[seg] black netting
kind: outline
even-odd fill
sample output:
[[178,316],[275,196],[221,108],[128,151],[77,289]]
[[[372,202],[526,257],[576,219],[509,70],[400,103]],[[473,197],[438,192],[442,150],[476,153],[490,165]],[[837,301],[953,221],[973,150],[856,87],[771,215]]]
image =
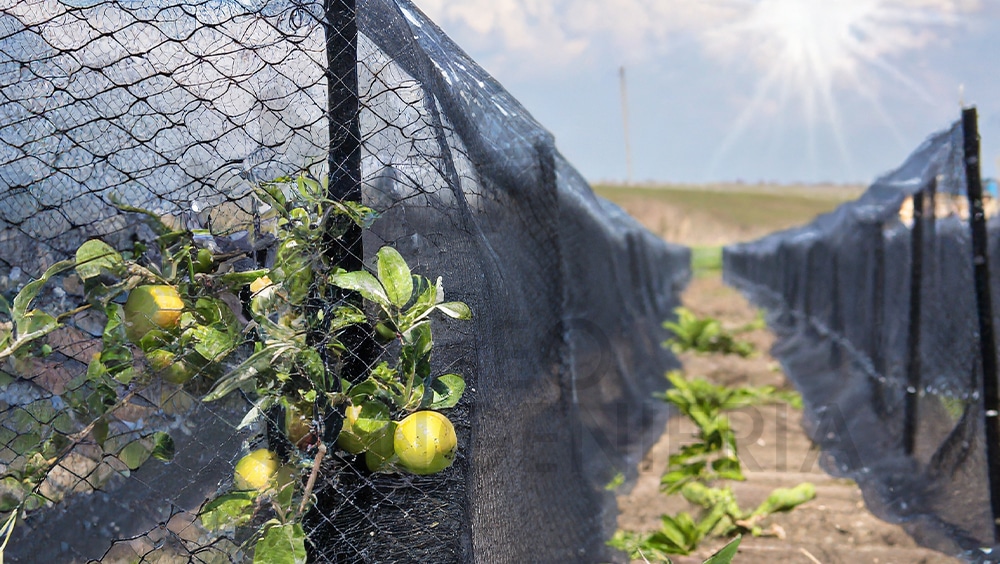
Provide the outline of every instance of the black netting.
[[[615,498],[602,487],[620,471],[629,476],[663,424],[666,409],[650,395],[665,386],[663,372],[677,363],[661,346],[663,328],[688,277],[688,252],[657,239],[615,206],[594,196],[584,180],[555,149],[553,139],[517,102],[406,0],[369,0],[353,1],[39,1],[0,4],[0,289],[7,301],[58,261],[71,259],[85,241],[97,238],[122,252],[154,246],[153,215],[214,253],[216,271],[248,272],[275,264],[273,210],[254,193],[256,185],[303,172],[328,181],[333,198],[360,198],[379,215],[369,229],[330,239],[323,256],[340,264],[373,267],[374,252],[387,243],[398,250],[417,274],[443,278],[448,299],[466,302],[475,314],[471,321],[435,324],[433,371],[463,374],[466,395],[447,415],[455,424],[460,448],[454,465],[438,474],[371,473],[364,460],[330,444],[314,489],[315,501],[303,518],[310,560],[321,562],[598,562],[619,558],[603,544],[614,530]],[[316,453],[281,442],[282,409],[240,425],[255,398],[252,387],[207,404],[199,400],[212,386],[211,366],[182,386],[157,378],[93,378],[94,355],[109,350],[108,316],[93,308],[60,319],[61,327],[0,361],[0,486],[0,510],[24,510],[4,554],[9,562],[241,562],[253,558],[248,535],[275,512],[261,506],[247,526],[210,531],[198,517],[206,502],[231,488],[234,464],[249,450],[266,447],[309,462]],[[81,306],[94,287],[70,268],[47,281],[33,306],[55,315]],[[374,344],[370,332],[342,338],[352,349],[336,364],[347,384],[394,349]],[[308,307],[327,312],[350,298],[314,299]],[[48,470],[29,503],[24,489],[40,467]],[[176,451],[169,463],[156,460],[165,433]],[[230,295],[227,303],[238,318],[246,310],[246,296]],[[325,431],[335,433],[344,410],[331,409]],[[233,356],[247,358],[254,344],[248,337]],[[0,313],[0,331],[11,332],[11,315]],[[309,342],[327,344],[329,337],[312,332]]]
[[[902,523],[921,544],[972,559],[987,558],[977,549],[994,545],[982,395],[983,370],[970,223],[962,122],[929,138],[896,170],[878,179],[861,198],[817,219],[813,223],[724,249],[724,278],[769,312],[769,322],[779,338],[773,352],[803,394],[808,435],[824,449],[824,466],[829,472],[857,479],[873,512],[886,519]],[[985,200],[993,295],[1000,289],[996,266],[1000,249],[995,202]]]

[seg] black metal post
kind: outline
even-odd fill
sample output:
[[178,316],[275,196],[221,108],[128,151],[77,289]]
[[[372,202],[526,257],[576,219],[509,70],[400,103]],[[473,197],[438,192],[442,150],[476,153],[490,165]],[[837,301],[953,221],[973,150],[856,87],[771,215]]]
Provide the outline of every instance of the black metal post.
[[[361,140],[359,116],[360,109],[357,42],[358,38],[356,0],[324,0],[327,65],[329,146],[327,159],[329,171],[328,198],[342,202],[351,201],[361,203]],[[355,383],[364,378],[378,353],[369,326],[352,326],[340,333],[337,338],[345,345],[346,352],[340,359],[329,358],[324,346],[323,357],[333,390],[340,388],[341,377]],[[364,255],[361,227],[343,216],[329,215],[323,228],[325,235],[325,257],[330,265],[335,265],[350,271],[363,269]],[[328,309],[347,302],[361,308],[363,299],[357,293],[332,288],[328,295],[313,296],[313,305],[319,309]],[[321,404],[318,409],[325,412],[324,440],[334,441],[342,424],[341,410],[328,411]],[[330,336],[325,328],[319,327],[311,337],[315,342],[327,342]]]
[[1000,386],[998,382],[997,354],[993,321],[993,311],[989,275],[986,221],[983,204],[979,158],[980,150],[976,107],[963,109],[962,119],[964,142],[964,153],[973,253],[973,259],[980,338],[980,350],[983,374],[982,381],[983,404],[985,413],[985,432],[991,507],[994,520],[994,541],[1000,542],[1000,452]]
[[[921,187],[921,190],[912,196],[913,211],[911,237],[911,258],[909,316],[907,347],[907,384],[904,408],[903,446],[905,454],[912,455],[914,451],[918,411],[919,392],[921,385],[921,350],[920,346],[924,235],[924,223],[923,218],[927,190]],[[932,214],[934,213],[933,200],[930,205]]]
[[[357,58],[357,43],[358,35],[355,0],[325,0],[328,95],[329,145],[328,160],[330,178],[329,197],[339,201],[361,201],[361,140],[359,117],[360,103],[358,89]],[[362,266],[363,258],[360,227],[352,226],[336,247],[328,249],[334,263],[348,270],[358,269]]]

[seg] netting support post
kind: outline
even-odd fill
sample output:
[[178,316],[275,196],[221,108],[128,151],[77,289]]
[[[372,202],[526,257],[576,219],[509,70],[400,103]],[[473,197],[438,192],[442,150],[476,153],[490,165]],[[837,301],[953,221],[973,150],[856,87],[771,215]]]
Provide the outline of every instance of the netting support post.
[[907,346],[907,382],[904,412],[903,447],[906,455],[912,456],[915,448],[916,429],[918,417],[919,391],[921,387],[921,350],[920,346],[921,326],[921,313],[924,239],[924,213],[929,194],[931,215],[933,215],[934,205],[933,201],[936,179],[932,179],[930,186],[924,187],[912,196],[913,208],[913,224],[911,232],[911,257],[909,315]]
[[[327,69],[329,137],[328,166],[330,175],[329,196],[334,200],[361,202],[361,147],[359,114],[360,106],[357,69],[358,59],[357,46],[358,34],[356,0],[325,0]],[[362,265],[361,231],[358,227],[344,239],[345,254],[338,263],[349,271]],[[356,264],[344,264],[343,260],[356,260]]]
[[921,305],[923,301],[924,261],[924,247],[927,240],[925,234],[927,221],[924,217],[924,208],[930,206],[929,220],[934,222],[934,199],[937,192],[937,178],[931,178],[930,182],[913,195],[913,228],[910,234],[910,317],[909,330],[906,340],[906,396],[903,412],[903,451],[909,456],[913,455],[917,433],[917,426],[923,365],[920,359],[920,332],[923,325],[921,321]]
[[982,368],[982,392],[985,417],[985,432],[991,507],[994,520],[994,542],[1000,542],[1000,416],[1000,386],[998,382],[997,352],[993,322],[993,310],[990,288],[986,220],[983,203],[982,183],[980,172],[980,147],[976,107],[963,109],[962,119],[964,142],[964,158],[973,252],[973,259],[980,339],[980,349]]
[[[358,68],[358,32],[356,0],[324,0],[328,101],[327,113],[329,137],[327,160],[329,175],[328,198],[341,202],[362,202],[360,111]],[[341,377],[355,383],[363,378],[375,356],[370,328],[366,326],[353,326],[338,335],[347,352],[339,359],[323,357],[328,375],[333,375],[331,385],[339,390]],[[363,269],[364,257],[361,227],[342,216],[330,214],[323,228],[326,235],[324,253],[328,263],[350,271]],[[316,308],[327,309],[347,303],[359,307],[363,305],[359,294],[335,288],[330,295],[314,296]],[[342,421],[342,409],[325,413],[324,440],[333,441],[339,433]],[[310,337],[317,342],[324,342],[330,338],[322,328]]]

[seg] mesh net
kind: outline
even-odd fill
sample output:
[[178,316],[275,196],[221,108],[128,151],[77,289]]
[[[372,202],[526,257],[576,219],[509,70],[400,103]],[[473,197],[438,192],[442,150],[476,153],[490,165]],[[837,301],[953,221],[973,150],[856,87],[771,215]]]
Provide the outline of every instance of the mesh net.
[[[724,249],[724,277],[758,305],[768,309],[769,323],[779,337],[773,352],[804,396],[807,433],[822,447],[825,470],[857,480],[870,509],[882,518],[903,524],[921,544],[974,560],[987,558],[977,549],[994,545],[981,385],[983,379],[962,122],[927,139],[898,169],[879,178],[859,200],[845,204],[810,224]],[[996,202],[986,200],[993,295],[998,291]]]
[[[613,205],[598,198],[555,148],[552,138],[517,102],[406,0],[235,2],[30,0],[0,4],[0,289],[11,307],[0,315],[0,336],[23,336],[35,327],[51,330],[0,359],[0,510],[20,515],[4,554],[9,562],[238,562],[252,559],[254,530],[281,512],[258,497],[241,526],[205,524],[206,504],[232,490],[234,464],[252,449],[268,448],[296,464],[296,496],[316,466],[312,500],[301,520],[310,562],[532,562],[609,561],[618,557],[603,545],[614,529],[615,505],[604,484],[618,473],[633,474],[640,457],[662,428],[666,409],[651,398],[676,360],[661,348],[662,329],[688,276],[688,250],[663,243]],[[297,271],[281,282],[291,295],[297,275],[309,285],[300,303],[328,324],[306,331],[310,347],[326,352],[339,342],[348,350],[321,354],[322,374],[335,374],[326,397],[305,407],[306,446],[288,443],[291,406],[268,406],[259,417],[246,417],[257,399],[252,382],[213,402],[201,401],[227,371],[255,353],[248,290],[218,291],[198,311],[200,327],[241,329],[227,337],[196,335],[174,347],[170,364],[191,370],[160,378],[151,349],[123,343],[111,313],[126,295],[111,296],[106,308],[81,307],[114,281],[109,272],[57,266],[97,238],[145,269],[165,269],[173,258],[160,251],[161,223],[191,239],[175,278],[186,280],[189,296],[207,291],[192,282],[271,269],[292,253],[275,238],[283,226],[256,187],[305,172],[335,200],[360,200],[378,215],[364,231],[343,220],[313,225],[327,233]],[[435,318],[431,373],[464,375],[465,394],[448,412],[460,444],[454,464],[440,473],[379,472],[335,443],[345,409],[335,401],[400,348],[378,340],[369,323],[333,332],[328,316],[353,303],[372,314],[356,295],[327,289],[325,265],[374,269],[375,252],[385,244],[396,248],[417,275],[442,278],[447,297],[470,305],[472,321]],[[28,309],[58,317],[58,327],[40,314],[26,321],[14,296],[40,277],[46,279]],[[193,359],[211,357],[218,342],[229,343],[224,361],[188,366]],[[207,279],[193,273],[199,251],[210,252]],[[317,437],[330,446],[326,457],[317,454]]]

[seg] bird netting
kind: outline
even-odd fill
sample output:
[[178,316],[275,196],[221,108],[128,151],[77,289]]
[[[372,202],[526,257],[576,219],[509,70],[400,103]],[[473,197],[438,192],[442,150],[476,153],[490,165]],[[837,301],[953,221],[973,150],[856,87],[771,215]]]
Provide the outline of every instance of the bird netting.
[[651,396],[676,360],[659,343],[688,274],[688,250],[661,242],[612,204],[597,198],[528,113],[407,0],[309,1],[24,0],[0,3],[0,334],[0,508],[8,562],[239,562],[281,553],[292,562],[597,562],[617,558],[604,544],[614,530],[615,499],[603,486],[619,472],[629,476],[665,421],[665,408]]
[[[897,169],[881,177],[858,199],[803,226],[724,249],[724,278],[768,312],[769,323],[779,338],[773,352],[803,395],[807,433],[823,450],[824,469],[857,480],[870,509],[882,518],[901,523],[921,543],[944,552],[976,560],[987,559],[994,537],[987,422],[993,408],[983,394],[984,372],[989,382],[989,359],[997,354],[983,323],[995,323],[988,300],[976,295],[987,271],[993,286],[981,286],[987,297],[998,295],[1000,248],[995,200],[985,199],[982,210],[969,203],[979,201],[968,179],[978,175],[978,141],[967,111],[965,120],[929,138]],[[976,246],[970,225],[987,225],[989,255]]]

